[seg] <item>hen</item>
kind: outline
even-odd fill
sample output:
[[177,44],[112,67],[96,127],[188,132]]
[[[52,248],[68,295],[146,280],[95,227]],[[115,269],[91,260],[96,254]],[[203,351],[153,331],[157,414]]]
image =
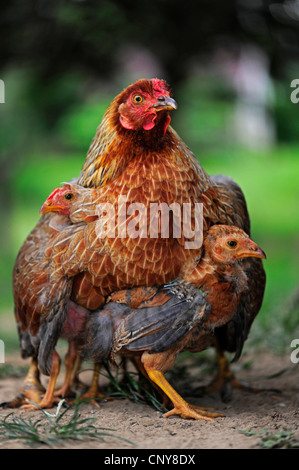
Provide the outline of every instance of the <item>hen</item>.
[[[190,255],[191,250],[185,250],[183,237],[174,239],[171,232],[168,238],[162,238],[159,227],[154,238],[138,236],[134,239],[129,237],[100,240],[93,237],[94,227],[69,226],[59,227],[57,236],[53,238],[50,227],[52,218],[50,213],[42,218],[19,252],[14,269],[14,292],[16,317],[20,333],[21,344],[26,345],[23,355],[38,355],[38,366],[43,373],[57,375],[57,366],[51,373],[52,354],[66,316],[66,297],[61,288],[72,289],[71,299],[81,306],[94,309],[102,305],[107,294],[116,289],[138,285],[160,284],[177,276],[181,265]],[[208,178],[204,171],[200,172],[192,154],[169,126],[170,118],[168,111],[177,107],[170,95],[168,86],[163,80],[149,80],[141,80],[130,86],[115,98],[107,110],[92,143],[78,181],[81,186],[104,188],[103,201],[109,202],[118,211],[119,196],[125,196],[128,204],[141,202],[148,208],[151,202],[164,203],[168,206],[174,202],[181,206],[184,202],[193,204],[208,186]],[[80,266],[81,244],[82,240],[97,253],[97,259],[91,261],[86,271]],[[50,271],[49,251],[59,266],[54,292],[48,282]],[[37,250],[40,258],[44,256],[43,263],[35,262]],[[70,276],[74,278],[73,284],[63,282]],[[133,215],[124,222],[127,226]],[[47,330],[49,335],[42,334]],[[61,287],[57,288],[60,281]]]
[[[134,203],[141,203],[147,209],[154,203],[170,205],[174,203],[178,204],[180,213],[184,204],[191,204],[191,236],[196,226],[195,203],[202,202],[204,210],[203,233],[213,224],[237,225],[247,231],[249,224],[245,201],[239,187],[230,181],[212,180],[201,167],[192,153],[170,126],[169,110],[176,108],[176,102],[171,98],[169,87],[163,80],[140,80],[126,89],[115,98],[107,110],[92,142],[80,175],[76,184],[101,192],[101,203],[113,208],[115,215],[116,232],[114,237],[98,237],[96,233],[97,220],[80,221],[73,223],[64,214],[50,213],[43,216],[22,247],[16,260],[13,277],[16,319],[18,325],[22,354],[33,357],[32,366],[24,384],[24,395],[31,398],[31,391],[41,388],[37,376],[37,364],[42,373],[50,374],[50,384],[54,383],[59,370],[59,359],[55,350],[56,342],[61,335],[64,323],[73,315],[86,317],[86,310],[96,310],[104,304],[106,295],[117,290],[140,286],[161,285],[177,277],[184,263],[202,250],[186,248],[186,242],[193,239],[184,236],[174,237],[173,217],[161,216],[154,238],[143,227],[150,227],[149,212],[146,221],[133,221],[135,213],[127,213],[123,221],[118,212]],[[259,310],[264,286],[262,264],[248,262],[247,267],[250,289],[250,303],[245,295],[240,300],[240,311],[221,333],[219,340],[220,348],[240,351],[242,343],[248,332],[250,323]],[[244,334],[240,342],[236,341],[235,330],[243,327]],[[132,221],[138,228],[136,237],[129,236]],[[47,395],[39,404],[46,407],[52,405]],[[162,237],[165,226],[169,229],[169,238]],[[76,333],[67,331],[72,349],[72,338]],[[68,354],[72,367],[76,354]],[[121,237],[123,229],[127,230],[126,236]]]
[[116,292],[110,296],[110,302],[100,311],[92,314],[87,321],[83,354],[99,362],[108,357],[113,361],[116,354],[135,357],[140,369],[144,369],[145,373],[172,401],[174,408],[163,416],[178,414],[185,418],[203,419],[211,421],[213,417],[222,416],[190,405],[181,398],[164,377],[165,372],[171,368],[179,352],[185,350],[197,352],[207,348],[212,344],[214,331],[232,319],[238,307],[240,297],[248,288],[248,278],[239,260],[247,257],[266,258],[264,252],[238,227],[215,225],[208,230],[203,247],[203,255],[199,261],[196,257],[187,261],[178,278],[171,282],[158,287],[134,289]]

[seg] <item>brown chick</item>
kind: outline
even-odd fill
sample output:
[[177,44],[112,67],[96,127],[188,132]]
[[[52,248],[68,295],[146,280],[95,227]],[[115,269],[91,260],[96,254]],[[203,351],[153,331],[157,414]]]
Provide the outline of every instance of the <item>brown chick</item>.
[[[202,257],[188,261],[177,279],[161,286],[146,289],[138,288],[117,292],[111,295],[109,301],[101,311],[92,314],[87,323],[84,344],[83,355],[98,361],[108,358],[113,361],[117,355],[134,357],[146,373],[149,379],[165,393],[175,406],[163,416],[166,417],[177,414],[183,417],[212,421],[214,417],[223,416],[188,404],[174,389],[163,375],[172,367],[178,354],[186,350],[194,352],[202,351],[212,344],[215,329],[226,324],[233,318],[241,295],[248,287],[248,278],[239,260],[249,257],[266,258],[265,254],[246,234],[243,230],[233,226],[215,225],[210,228],[204,241]],[[141,303],[137,299],[141,297],[143,299]],[[134,309],[132,305],[140,305]]]

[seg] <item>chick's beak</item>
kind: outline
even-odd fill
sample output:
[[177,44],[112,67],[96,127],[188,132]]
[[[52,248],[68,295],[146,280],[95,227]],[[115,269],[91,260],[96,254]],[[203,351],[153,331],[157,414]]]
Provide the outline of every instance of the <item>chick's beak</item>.
[[54,205],[49,201],[47,199],[42,206],[40,210],[40,214],[45,214],[51,212],[57,212],[64,208],[62,206]]
[[250,240],[248,240],[248,241],[244,247],[240,251],[237,257],[238,259],[240,258],[253,257],[257,258],[266,259],[266,255],[264,251],[255,243]]
[[154,107],[156,111],[168,110],[168,111],[172,110],[177,109],[177,105],[176,101],[172,98],[168,96],[161,96],[156,100],[158,101],[151,106],[153,109]]
[[52,208],[50,204],[46,201],[45,201],[40,210],[40,214],[45,214],[52,211]]

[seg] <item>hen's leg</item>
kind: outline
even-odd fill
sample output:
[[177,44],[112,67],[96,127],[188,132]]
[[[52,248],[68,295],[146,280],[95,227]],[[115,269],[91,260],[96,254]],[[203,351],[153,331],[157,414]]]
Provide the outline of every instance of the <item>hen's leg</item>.
[[79,376],[80,371],[81,367],[81,359],[79,355],[77,355],[76,361],[73,372],[72,380],[72,384],[74,388],[76,394],[80,394],[87,389],[87,387],[84,383],[80,381]]
[[203,387],[204,392],[220,391],[221,398],[224,403],[229,402],[232,398],[232,389],[239,389],[243,391],[247,391],[253,393],[257,393],[265,391],[271,391],[276,393],[280,393],[278,389],[252,387],[244,383],[239,381],[235,376],[231,370],[227,359],[223,351],[218,344],[217,340],[215,340],[215,346],[217,355],[218,371],[216,376],[209,385]]
[[59,390],[55,391],[54,396],[59,396],[63,397],[68,396],[71,392],[71,387],[73,383],[73,373],[75,364],[77,357],[76,345],[75,342],[71,342],[70,341],[69,346],[67,353],[65,357],[65,374],[64,381],[62,386]]
[[146,378],[148,382],[152,384],[152,385],[156,390],[158,392],[162,399],[162,405],[167,409],[170,405],[171,407],[171,402],[168,396],[162,391],[161,387],[157,386],[157,384],[151,380],[149,380],[149,376],[145,369],[140,357],[136,355],[136,357],[131,358],[132,361],[139,373],[140,373]]
[[31,404],[22,405],[22,409],[29,410],[37,410],[40,408],[51,408],[55,402],[60,400],[54,398],[54,391],[56,383],[57,378],[59,374],[60,368],[60,358],[56,351],[54,350],[52,358],[52,362],[49,381],[47,389],[45,394],[41,400],[37,403],[38,407]]
[[107,397],[100,392],[99,389],[99,384],[98,384],[101,366],[101,363],[95,363],[94,366],[94,370],[91,385],[90,387],[84,395],[82,395],[81,400],[88,399],[90,399],[92,404],[98,407],[100,406],[96,400],[97,399],[107,399]]
[[20,394],[15,398],[12,401],[3,403],[0,405],[9,408],[17,408],[23,405],[28,403],[27,399],[36,403],[40,402],[42,395],[45,391],[45,390],[40,381],[40,376],[38,367],[36,359],[32,359],[29,368],[28,372],[24,380],[22,390]]
[[217,413],[207,411],[203,408],[191,405],[184,400],[174,389],[165,378],[163,371],[169,362],[170,356],[168,351],[165,353],[152,354],[144,353],[142,356],[142,361],[145,369],[150,379],[161,388],[163,392],[167,395],[174,405],[173,409],[163,415],[164,418],[174,415],[179,415],[184,418],[192,418],[198,420],[214,421],[213,418],[224,416],[224,415]]

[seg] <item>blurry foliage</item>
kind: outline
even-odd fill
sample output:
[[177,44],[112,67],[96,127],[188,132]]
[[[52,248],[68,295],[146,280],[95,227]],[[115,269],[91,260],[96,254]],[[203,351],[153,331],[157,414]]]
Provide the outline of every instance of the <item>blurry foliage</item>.
[[108,97],[101,94],[92,94],[92,96],[88,96],[86,101],[78,103],[78,105],[72,107],[70,111],[63,114],[56,124],[57,134],[60,136],[63,143],[67,148],[85,153],[86,152],[93,137],[96,129],[99,124],[106,109],[110,103],[113,97],[112,95]]
[[[295,17],[284,18],[283,2],[265,1],[212,2],[205,0],[200,2],[175,0],[143,3],[135,0],[114,1],[110,0],[52,1],[47,0],[33,1],[11,0],[2,9],[0,21],[2,36],[0,44],[1,62],[0,77],[5,83],[6,103],[0,105],[0,213],[2,228],[0,235],[0,308],[12,311],[11,274],[15,258],[22,243],[39,218],[39,208],[52,189],[79,174],[90,142],[107,106],[115,95],[127,84],[119,66],[121,52],[127,44],[136,44],[150,50],[165,72],[164,76],[172,86],[179,108],[172,116],[172,124],[209,173],[224,173],[234,178],[244,190],[251,216],[253,237],[267,253],[266,267],[268,279],[264,305],[257,321],[268,331],[273,322],[292,333],[295,323],[280,318],[279,305],[283,305],[298,283],[299,247],[298,192],[299,158],[299,106],[290,102],[290,81],[299,75],[297,60],[299,47],[298,22]],[[269,57],[275,92],[275,99],[272,110],[278,141],[276,148],[254,152],[241,148],[233,141],[227,125],[233,113],[236,99],[233,91],[213,68],[206,68],[213,50],[218,46],[230,49],[237,56],[243,43],[257,43]],[[203,64],[199,72],[190,67],[193,63]],[[298,308],[289,313],[298,318]]]
[[298,106],[294,105],[290,99],[290,90],[294,90],[287,87],[285,83],[290,84],[293,79],[299,77],[299,66],[291,73],[287,74],[289,79],[286,79],[285,82],[276,82],[276,100],[274,110],[275,119],[276,123],[277,135],[278,140],[282,142],[299,141],[299,127],[298,110]]
[[207,0],[187,0],[183,3],[179,0],[153,0],[147,3],[134,0],[10,0],[1,10],[0,24],[3,38],[0,44],[0,50],[2,66],[6,66],[11,61],[29,64],[45,79],[63,74],[67,71],[81,70],[85,73],[103,77],[111,77],[117,66],[118,54],[122,46],[126,43],[139,44],[148,48],[163,64],[168,78],[173,82],[179,81],[188,75],[188,64],[190,57],[211,53],[216,44],[234,40],[236,45],[247,40],[256,43],[265,49],[271,58],[274,72],[280,74],[280,64],[290,56],[295,59],[298,55],[298,25],[295,2],[274,0],[241,0],[237,1]]
[[231,89],[224,83],[220,79],[219,75],[201,73],[200,75],[190,76],[184,80],[175,95],[179,104],[179,110],[177,114],[174,118],[175,127],[180,129],[180,133],[184,138],[185,142],[191,145],[192,149],[196,148],[200,149],[200,156],[210,149],[213,151],[217,148],[228,145],[226,130],[228,120],[233,112],[234,106],[234,95]]

